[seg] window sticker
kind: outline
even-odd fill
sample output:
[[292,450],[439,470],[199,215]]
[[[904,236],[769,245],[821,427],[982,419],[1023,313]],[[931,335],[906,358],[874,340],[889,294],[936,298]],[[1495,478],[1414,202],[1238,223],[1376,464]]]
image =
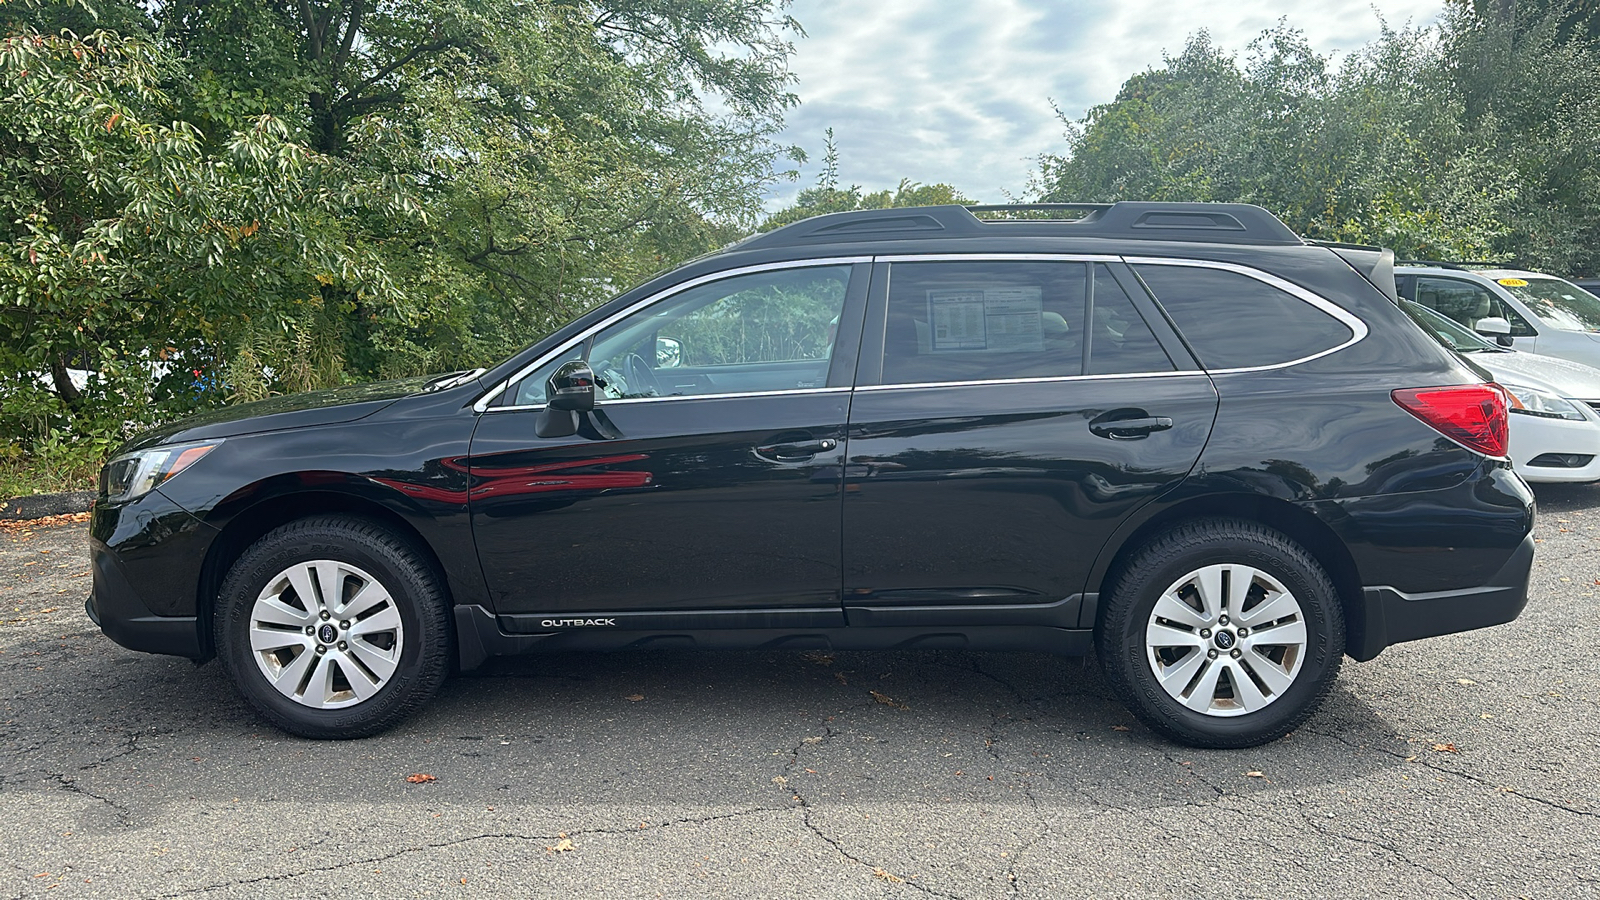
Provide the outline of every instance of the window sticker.
[[928,291],[929,317],[932,328],[932,349],[936,352],[963,350],[985,350],[1023,352],[1040,352],[1044,350],[1042,319],[1042,289],[1037,286],[981,289],[936,289]]
[[1498,284],[1509,287],[1524,287],[1528,286],[1528,282],[1523,279],[1511,277],[1497,279]]

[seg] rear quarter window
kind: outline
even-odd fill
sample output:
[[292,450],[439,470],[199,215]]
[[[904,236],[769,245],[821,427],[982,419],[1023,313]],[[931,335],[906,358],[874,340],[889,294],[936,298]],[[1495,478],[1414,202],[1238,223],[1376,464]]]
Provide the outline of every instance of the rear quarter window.
[[1352,329],[1331,315],[1290,293],[1239,272],[1195,266],[1142,264],[1133,267],[1207,369],[1245,368],[1282,364],[1313,356],[1345,343],[1353,337]]

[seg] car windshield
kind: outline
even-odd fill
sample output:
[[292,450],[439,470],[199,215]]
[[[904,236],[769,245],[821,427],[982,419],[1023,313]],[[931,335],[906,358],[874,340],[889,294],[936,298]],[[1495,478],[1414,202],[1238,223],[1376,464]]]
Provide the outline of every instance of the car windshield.
[[1559,330],[1600,332],[1600,298],[1569,282],[1555,277],[1542,276],[1538,277],[1504,277],[1496,279],[1498,284],[1522,302],[1543,322]]
[[1412,301],[1401,300],[1400,305],[1402,309],[1447,347],[1458,352],[1477,352],[1497,349],[1494,345],[1467,328],[1443,315]]

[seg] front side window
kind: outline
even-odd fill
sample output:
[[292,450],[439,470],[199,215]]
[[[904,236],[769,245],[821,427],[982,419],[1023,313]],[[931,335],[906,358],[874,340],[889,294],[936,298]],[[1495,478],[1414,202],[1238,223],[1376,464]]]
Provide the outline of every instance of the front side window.
[[1104,266],[1077,262],[971,261],[894,263],[890,272],[883,369],[884,384],[940,383],[1172,370],[1173,366],[1134,307]]
[[542,405],[547,379],[561,363],[571,359],[588,359],[605,398],[618,399],[777,391],[825,386],[839,318],[842,313],[850,270],[849,266],[822,266],[750,273],[707,283],[671,296],[621,319],[523,378],[512,390],[515,405]]
[[1354,337],[1351,328],[1330,314],[1285,291],[1240,272],[1195,266],[1140,264],[1134,267],[1200,360],[1209,369],[1247,368],[1281,364],[1310,357],[1338,346]]
[[1513,336],[1532,336],[1536,333],[1525,319],[1487,288],[1479,284],[1460,279],[1419,277],[1416,286],[1416,300],[1420,304],[1471,330],[1484,318],[1502,318],[1508,321]]

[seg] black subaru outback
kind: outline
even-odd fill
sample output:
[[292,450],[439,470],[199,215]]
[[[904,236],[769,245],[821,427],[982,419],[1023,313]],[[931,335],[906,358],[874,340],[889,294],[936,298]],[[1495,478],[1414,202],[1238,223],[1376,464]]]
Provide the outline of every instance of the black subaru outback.
[[501,653],[658,647],[832,649],[953,648],[1097,654],[1115,691],[1149,727],[1191,745],[1238,748],[1275,739],[1307,720],[1330,689],[1344,655],[1368,661],[1390,644],[1511,621],[1526,604],[1534,499],[1507,462],[1505,395],[1421,331],[1396,305],[1388,254],[1305,242],[1264,210],[1246,205],[1127,203],[1075,206],[1070,221],[1049,210],[960,206],[856,212],[814,218],[748,239],[629,291],[491,370],[287,397],[176,423],[133,440],[104,470],[92,525],[94,584],[87,611],[112,639],[132,649],[221,661],[246,699],[281,729],[313,738],[358,737],[389,727],[433,697],[451,668],[470,669]]

